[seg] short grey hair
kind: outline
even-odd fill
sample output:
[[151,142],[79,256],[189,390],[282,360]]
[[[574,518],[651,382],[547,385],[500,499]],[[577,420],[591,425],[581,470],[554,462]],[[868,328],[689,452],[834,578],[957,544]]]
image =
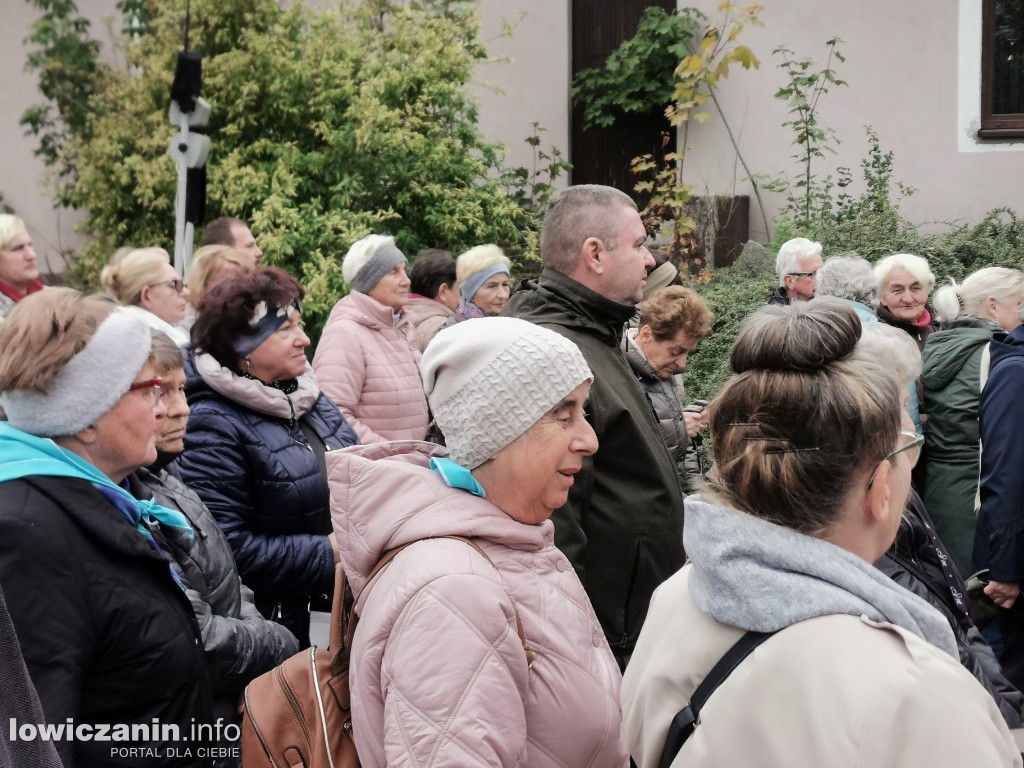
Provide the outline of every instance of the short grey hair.
[[879,291],[883,291],[888,282],[893,269],[902,268],[911,274],[915,280],[930,293],[935,284],[935,276],[932,272],[926,259],[918,255],[901,253],[888,256],[876,263],[874,271]]
[[544,266],[565,274],[571,273],[576,267],[584,242],[591,237],[599,238],[609,250],[616,247],[615,238],[620,226],[620,219],[610,213],[619,207],[637,211],[636,203],[625,193],[612,187],[601,185],[577,185],[562,191],[550,205],[544,219],[540,236],[541,255]]
[[907,385],[920,377],[922,370],[922,356],[917,344],[909,334],[899,328],[883,323],[872,323],[863,325],[860,339],[855,354],[858,358],[873,362],[890,371],[902,385]]
[[780,286],[784,285],[784,277],[794,272],[802,271],[801,262],[806,259],[822,255],[822,244],[801,237],[788,240],[781,246],[776,258],[776,268]]
[[989,319],[985,304],[990,297],[1002,303],[1024,295],[1024,273],[1015,269],[1000,267],[987,267],[970,274],[959,286],[951,277],[948,284],[936,290],[932,302],[937,319],[944,323],[952,320],[964,313],[982,319]]
[[818,270],[816,280],[816,295],[821,296],[831,296],[861,303],[873,309],[877,308],[877,284],[871,264],[858,254],[832,256],[825,261],[823,267]]

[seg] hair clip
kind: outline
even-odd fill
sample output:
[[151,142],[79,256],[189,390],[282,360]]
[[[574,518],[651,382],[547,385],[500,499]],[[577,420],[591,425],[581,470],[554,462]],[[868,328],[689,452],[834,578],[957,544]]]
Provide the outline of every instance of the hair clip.
[[765,451],[766,454],[781,454],[788,453],[811,452],[818,452],[821,447],[815,446],[816,447],[802,448],[770,448]]
[[730,423],[726,426],[733,427],[761,427],[760,423],[754,422],[733,422],[735,423]]

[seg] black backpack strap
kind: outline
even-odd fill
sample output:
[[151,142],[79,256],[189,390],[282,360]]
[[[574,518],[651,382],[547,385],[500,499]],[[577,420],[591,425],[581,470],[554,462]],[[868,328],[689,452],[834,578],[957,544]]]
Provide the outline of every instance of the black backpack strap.
[[665,744],[659,763],[659,768],[669,768],[683,745],[692,733],[699,722],[700,712],[708,699],[742,661],[757,647],[777,632],[764,633],[751,631],[746,633],[732,646],[712,669],[691,696],[689,704],[678,712],[670,725]]

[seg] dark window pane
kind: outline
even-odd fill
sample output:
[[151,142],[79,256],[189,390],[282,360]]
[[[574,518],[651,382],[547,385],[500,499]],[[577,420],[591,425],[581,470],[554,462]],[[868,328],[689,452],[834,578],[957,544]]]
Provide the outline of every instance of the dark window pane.
[[996,0],[995,5],[993,37],[993,67],[992,114],[1015,114],[1024,113],[1024,0]]

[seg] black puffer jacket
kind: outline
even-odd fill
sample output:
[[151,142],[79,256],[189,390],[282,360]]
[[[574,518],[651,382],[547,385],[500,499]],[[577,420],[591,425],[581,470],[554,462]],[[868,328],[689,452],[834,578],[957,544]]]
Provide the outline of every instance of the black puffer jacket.
[[624,324],[632,317],[635,308],[609,300],[560,273],[546,267],[537,283],[526,282],[511,298],[502,314],[521,318],[550,329],[576,343],[594,375],[586,416],[601,443],[596,454],[583,460],[583,468],[570,491],[567,504],[554,512],[555,543],[573,564],[589,596],[614,653],[623,666],[631,653],[644,621],[653,591],[684,564],[682,495],[675,466],[663,440],[650,401],[634,375],[620,347]]
[[124,768],[125,758],[112,753],[111,746],[153,750],[129,760],[132,766],[209,765],[211,761],[195,757],[197,744],[191,741],[191,723],[212,723],[210,695],[198,625],[187,597],[175,581],[166,560],[89,481],[75,478],[29,477],[0,483],[0,581],[25,660],[49,724],[61,725],[70,717],[76,726],[91,724],[150,724],[155,720],[162,727],[177,726],[180,736],[190,740],[193,758],[184,760],[167,756],[168,746],[184,751],[181,741],[58,740],[55,745],[65,766]]
[[215,696],[227,698],[230,705],[236,706],[238,697],[251,680],[279,664],[298,651],[298,642],[288,629],[263,617],[254,604],[253,594],[240,580],[230,547],[214,518],[198,496],[175,474],[176,467],[172,463],[168,468],[156,471],[141,469],[129,477],[130,489],[136,498],[152,499],[162,506],[181,511],[193,525],[193,537],[174,527],[160,528],[167,545],[165,550],[179,568],[201,630],[211,682]]
[[207,356],[199,355],[200,368],[190,351],[185,355],[186,395],[191,409],[185,440],[185,451],[179,461],[180,474],[212,513],[230,543],[241,580],[255,592],[257,607],[269,618],[280,608],[281,623],[289,628],[304,648],[309,645],[309,599],[327,600],[334,583],[333,554],[328,538],[331,528],[327,481],[304,427],[330,450],[358,443],[357,438],[335,405],[320,392],[310,369],[298,382],[299,388],[291,394],[233,374]]
[[912,492],[893,545],[875,566],[903,587],[929,602],[946,617],[956,637],[961,664],[975,676],[996,702],[1009,728],[1020,728],[1022,724],[1021,713],[1024,697],[1004,676],[995,654],[968,616],[966,587],[950,556],[936,535],[927,511],[917,492]]

